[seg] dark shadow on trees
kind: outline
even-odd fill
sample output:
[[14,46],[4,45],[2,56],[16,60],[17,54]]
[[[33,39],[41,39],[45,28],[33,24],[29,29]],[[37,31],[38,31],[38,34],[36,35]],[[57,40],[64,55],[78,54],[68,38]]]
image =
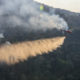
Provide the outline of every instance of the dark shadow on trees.
[[60,48],[59,48],[53,52],[49,52],[49,54],[45,54],[45,53],[42,55],[38,55],[35,57],[31,57],[27,59],[29,60],[25,60],[24,62],[21,62],[17,64],[9,66],[6,65],[2,67],[0,67],[0,80],[80,80],[80,63],[79,65],[80,61],[80,36],[79,38],[80,31],[74,31],[71,35],[67,34],[66,35],[67,37],[62,47]]

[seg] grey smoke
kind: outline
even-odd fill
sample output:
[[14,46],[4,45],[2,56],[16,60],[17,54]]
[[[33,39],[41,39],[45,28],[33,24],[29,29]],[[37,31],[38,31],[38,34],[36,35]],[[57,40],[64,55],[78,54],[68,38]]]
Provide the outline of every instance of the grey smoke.
[[0,32],[3,31],[4,33],[4,29],[7,27],[22,27],[27,31],[36,31],[40,30],[45,31],[49,29],[53,29],[55,28],[59,30],[66,30],[68,29],[68,25],[64,20],[63,18],[59,17],[59,16],[54,14],[52,15],[48,14],[43,11],[40,11],[40,5],[35,2],[32,0],[0,0]]
[[4,35],[2,34],[0,34],[0,39],[4,38]]

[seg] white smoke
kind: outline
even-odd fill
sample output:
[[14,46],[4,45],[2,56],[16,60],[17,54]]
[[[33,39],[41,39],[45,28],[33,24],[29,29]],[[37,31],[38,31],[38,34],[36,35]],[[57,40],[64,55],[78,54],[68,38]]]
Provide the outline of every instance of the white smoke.
[[0,35],[0,39],[4,38],[4,36],[1,32]]
[[32,30],[36,31],[37,30],[41,30],[46,31],[48,29],[53,29],[55,28],[59,30],[62,29],[60,30],[64,30],[68,29],[68,25],[67,24],[64,20],[64,19],[59,17],[59,16],[54,14],[52,15],[49,14],[44,12],[45,11],[40,11],[40,5],[35,2],[32,0],[0,0],[0,26],[1,28],[4,24],[5,28],[7,26],[14,27],[18,26],[22,27],[21,26],[28,31],[32,31]]

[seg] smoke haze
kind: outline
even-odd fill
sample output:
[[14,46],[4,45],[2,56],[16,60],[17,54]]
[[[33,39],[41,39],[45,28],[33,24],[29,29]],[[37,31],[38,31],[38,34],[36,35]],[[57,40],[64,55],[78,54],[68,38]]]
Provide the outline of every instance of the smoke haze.
[[[40,31],[46,32],[44,31],[49,30],[55,29],[62,30],[66,30],[68,29],[68,25],[67,24],[64,20],[64,19],[59,17],[59,16],[54,14],[52,15],[49,14],[43,11],[40,11],[40,4],[38,4],[32,0],[0,0],[0,31],[1,35],[3,32],[3,34],[4,38],[6,34],[6,36],[9,38],[11,38],[11,40],[18,38],[16,37],[20,38],[18,39],[23,39],[23,36],[26,36],[28,38],[26,35],[30,36],[32,36],[32,34],[30,35],[28,35],[27,31],[28,32],[32,32],[36,31],[37,32],[36,34]],[[0,47],[0,61],[2,64],[2,62],[10,64],[18,63],[17,62],[26,60],[27,59],[31,56],[35,56],[39,54],[48,53],[50,51],[56,50],[59,46],[63,44],[65,37],[58,37],[56,38],[52,38],[37,40],[35,38],[35,41],[24,42],[20,43],[10,44],[10,43],[9,40],[7,41],[5,45],[4,46]],[[38,35],[36,36],[40,36],[42,35]],[[9,44],[11,45],[6,45],[7,44]],[[48,35],[50,36],[49,33]],[[4,34],[5,32],[5,35],[4,35]],[[26,34],[25,33],[26,31]],[[19,37],[18,36],[21,36]]]
[[36,31],[41,30],[46,31],[48,29],[53,29],[55,28],[59,30],[62,29],[62,30],[66,30],[68,29],[68,25],[67,24],[64,20],[64,19],[59,17],[59,16],[54,14],[52,15],[48,14],[43,11],[40,11],[40,5],[35,2],[32,0],[0,0],[0,30],[1,28],[0,32],[5,32],[5,27],[23,27],[24,30],[29,31]]

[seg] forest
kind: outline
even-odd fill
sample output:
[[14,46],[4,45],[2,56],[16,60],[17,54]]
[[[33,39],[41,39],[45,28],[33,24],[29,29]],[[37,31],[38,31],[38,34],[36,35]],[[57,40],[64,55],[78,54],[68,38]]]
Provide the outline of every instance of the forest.
[[[4,66],[0,64],[0,80],[80,80],[80,35],[79,37],[80,33],[80,14],[67,11],[59,9],[55,9],[55,14],[58,14],[66,20],[71,29],[73,29],[72,34],[68,34],[66,33],[63,35],[61,32],[54,29],[54,30],[43,32],[44,33],[38,32],[30,33],[26,34],[22,29],[23,28],[12,28],[14,29],[7,27],[6,28],[6,32],[4,33],[5,37],[5,39],[1,40],[0,44],[3,45],[6,40],[10,41],[12,44],[15,43],[25,41],[32,40],[30,41],[34,40],[37,40],[43,38],[49,38],[53,36],[54,37],[59,36],[66,36],[66,38],[63,45],[59,48],[56,50],[52,52],[50,52],[47,54],[44,53],[43,55],[38,55],[34,57],[29,57],[28,60],[26,60],[22,62],[22,61],[13,65],[8,65],[4,64]],[[16,32],[13,31],[17,30],[16,31]],[[22,32],[21,34],[19,33]],[[26,38],[27,36],[27,40]],[[52,36],[49,36],[50,35]]]

